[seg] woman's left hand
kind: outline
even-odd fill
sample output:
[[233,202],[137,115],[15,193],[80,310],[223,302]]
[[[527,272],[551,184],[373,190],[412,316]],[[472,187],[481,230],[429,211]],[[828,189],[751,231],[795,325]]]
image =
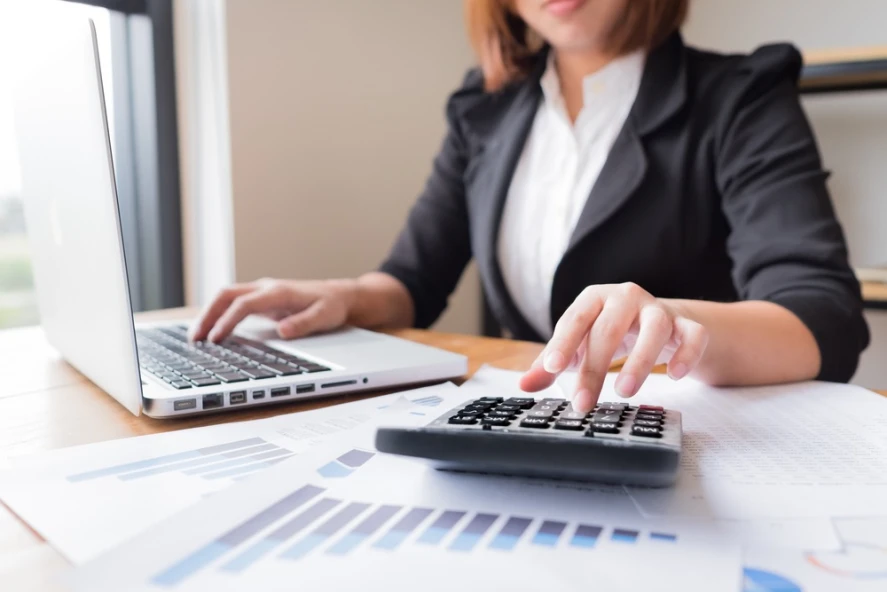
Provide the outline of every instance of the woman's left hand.
[[578,367],[578,383],[572,406],[579,412],[589,412],[596,404],[611,362],[620,357],[628,356],[615,382],[616,392],[625,397],[634,396],[657,363],[668,363],[668,375],[675,380],[682,378],[694,370],[701,360],[708,341],[708,331],[700,324],[681,315],[674,306],[654,297],[635,283],[588,286],[564,313],[556,325],[551,339],[541,354],[521,379],[520,385],[523,390],[533,392],[544,389],[551,385],[559,374],[569,368]]

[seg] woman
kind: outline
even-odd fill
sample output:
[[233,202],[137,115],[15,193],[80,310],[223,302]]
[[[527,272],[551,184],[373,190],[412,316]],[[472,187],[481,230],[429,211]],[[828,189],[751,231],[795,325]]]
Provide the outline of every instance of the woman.
[[571,365],[578,367],[578,386],[572,402],[580,412],[594,406],[612,358],[630,352],[614,386],[623,397],[635,394],[656,363],[666,361],[673,380],[689,375],[712,384],[749,385],[814,379],[848,381],[868,340],[858,285],[848,264],[844,237],[833,211],[814,138],[800,106],[796,88],[802,58],[791,45],[766,46],[749,55],[726,56],[685,47],[678,30],[687,12],[687,0],[466,0],[468,30],[480,64],[448,100],[449,129],[426,186],[381,270],[354,279],[322,281],[265,281],[229,287],[217,297],[194,328],[192,338],[222,340],[247,314],[258,313],[278,319],[280,335],[287,339],[348,323],[369,328],[428,326],[439,316],[469,259],[476,258],[485,291],[501,325],[515,338],[548,341],[543,353],[520,380],[525,391],[540,391]]

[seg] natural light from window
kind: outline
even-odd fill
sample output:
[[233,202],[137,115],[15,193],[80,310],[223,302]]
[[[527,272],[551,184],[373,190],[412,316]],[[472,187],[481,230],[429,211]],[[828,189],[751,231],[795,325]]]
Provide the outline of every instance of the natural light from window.
[[[16,147],[13,104],[10,86],[3,79],[5,70],[0,69],[0,329],[36,324],[39,320],[31,270],[21,198],[21,182]],[[2,0],[1,18],[8,25],[15,25],[17,20],[37,18],[52,11],[88,16],[95,22],[99,43],[100,58],[107,105],[109,113],[109,122],[113,122],[113,101],[110,59],[110,14],[106,9],[55,0]],[[14,56],[14,47],[6,47],[6,56]],[[14,39],[7,38],[5,43],[14,46]]]

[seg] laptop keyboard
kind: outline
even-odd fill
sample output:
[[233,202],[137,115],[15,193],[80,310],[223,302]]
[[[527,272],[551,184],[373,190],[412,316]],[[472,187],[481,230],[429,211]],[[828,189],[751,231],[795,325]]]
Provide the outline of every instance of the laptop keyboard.
[[160,328],[137,330],[137,339],[139,359],[141,368],[164,381],[174,388],[181,389],[272,378],[325,371],[330,368],[268,346],[260,342],[233,335],[221,343],[201,342],[189,343],[185,326],[166,326]]

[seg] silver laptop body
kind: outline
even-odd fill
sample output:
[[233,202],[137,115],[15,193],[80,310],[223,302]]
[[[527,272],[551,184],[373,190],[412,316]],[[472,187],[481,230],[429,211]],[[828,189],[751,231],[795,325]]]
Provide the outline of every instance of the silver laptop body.
[[89,19],[55,22],[48,19],[28,40],[12,76],[16,131],[22,175],[22,191],[39,309],[46,337],[68,362],[133,413],[159,417],[171,417],[439,380],[466,374],[467,359],[460,355],[357,328],[290,341],[276,340],[272,325],[253,319],[243,324],[224,348],[186,343],[183,322],[134,326],[126,272],[109,133],[94,25]]

